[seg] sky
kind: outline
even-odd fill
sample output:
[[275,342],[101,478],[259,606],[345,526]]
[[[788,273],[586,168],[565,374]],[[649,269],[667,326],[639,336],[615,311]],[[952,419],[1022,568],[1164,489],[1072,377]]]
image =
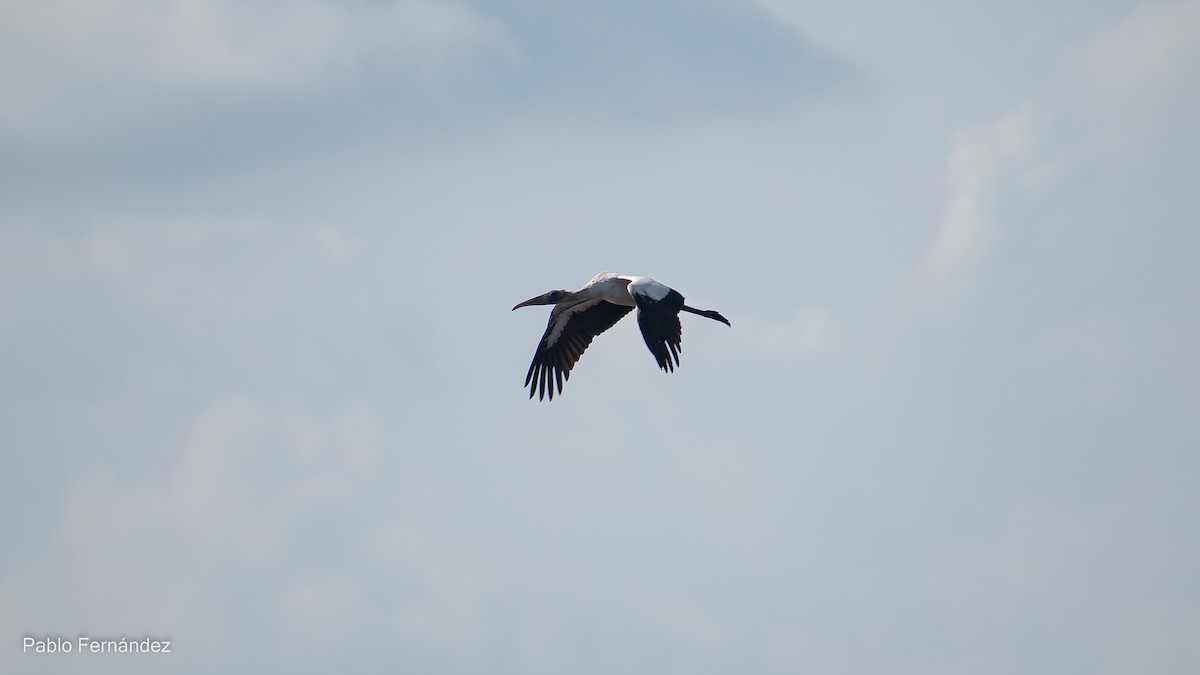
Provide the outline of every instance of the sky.
[[[886,2],[875,0],[675,0],[578,4],[528,0],[46,0],[0,5],[0,517],[0,671],[18,673],[404,672],[423,673],[1196,673],[1200,667],[1200,359],[1197,355],[1200,228],[1200,1]],[[629,318],[595,340],[554,402],[529,401],[521,384],[549,312],[511,306],[550,289],[576,289],[601,270],[651,276],[732,320],[732,328],[685,314],[682,367],[661,374]],[[23,638],[171,639],[172,654],[23,654]]]

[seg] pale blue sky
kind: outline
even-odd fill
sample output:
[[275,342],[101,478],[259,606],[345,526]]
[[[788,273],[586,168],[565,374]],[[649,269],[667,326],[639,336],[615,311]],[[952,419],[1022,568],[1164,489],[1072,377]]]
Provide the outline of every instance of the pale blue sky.
[[[1200,2],[817,3],[789,0],[605,3],[586,8],[539,1],[47,2],[0,6],[0,429],[5,552],[0,562],[0,670],[7,672],[329,672],[331,668],[430,673],[1192,673],[1200,669],[1200,536],[1197,309],[1200,19]],[[610,270],[652,276],[731,319],[732,328],[685,315],[681,369],[661,375],[629,319],[596,340],[554,403],[529,402],[521,383],[546,319],[545,309],[508,310],[518,301]],[[22,635],[169,636],[177,652],[160,658],[21,655]]]

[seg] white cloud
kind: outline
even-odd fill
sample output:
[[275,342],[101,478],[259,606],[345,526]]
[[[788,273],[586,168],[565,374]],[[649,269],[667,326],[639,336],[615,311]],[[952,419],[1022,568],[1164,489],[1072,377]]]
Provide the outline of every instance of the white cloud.
[[[84,115],[97,115],[115,100],[162,93],[281,90],[307,87],[373,53],[394,52],[416,62],[427,63],[502,40],[502,27],[457,0],[395,0],[379,3],[339,3],[320,0],[279,1],[193,0],[49,0],[37,3],[3,3],[0,12],[0,128],[29,133],[58,131],[78,125]],[[87,100],[89,110],[78,109]]]
[[989,209],[989,200],[994,190],[997,173],[1005,161],[1013,159],[1026,151],[1029,145],[1033,116],[1032,108],[1027,106],[991,124],[961,132],[956,138],[946,164],[945,181],[949,192],[935,239],[927,251],[921,271],[940,288],[947,289],[959,282],[968,268],[974,264],[987,246],[992,236]]

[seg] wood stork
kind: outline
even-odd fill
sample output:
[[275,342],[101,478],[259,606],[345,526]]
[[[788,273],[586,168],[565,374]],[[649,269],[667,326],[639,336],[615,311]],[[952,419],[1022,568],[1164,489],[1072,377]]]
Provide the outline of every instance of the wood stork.
[[714,310],[697,310],[684,304],[684,297],[678,292],[648,277],[625,275],[605,272],[595,276],[582,288],[576,291],[554,290],[517,304],[513,309],[535,305],[554,305],[546,330],[537,348],[525,380],[525,386],[530,386],[530,399],[536,392],[540,401],[547,393],[552,401],[556,388],[561,395],[564,381],[593,338],[611,327],[636,307],[639,327],[647,346],[664,372],[672,372],[678,364],[681,347],[681,327],[679,316],[680,310],[732,325],[724,316]]

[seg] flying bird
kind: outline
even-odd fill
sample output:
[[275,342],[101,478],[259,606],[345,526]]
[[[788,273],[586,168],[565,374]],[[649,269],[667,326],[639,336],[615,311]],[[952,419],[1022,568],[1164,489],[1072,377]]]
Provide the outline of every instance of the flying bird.
[[594,337],[607,330],[636,307],[638,324],[647,346],[664,372],[673,372],[678,365],[681,348],[681,327],[679,316],[680,310],[732,325],[725,317],[713,310],[699,310],[685,305],[683,296],[678,292],[648,277],[606,273],[597,274],[582,288],[576,291],[554,290],[517,304],[513,309],[535,305],[554,305],[546,330],[537,348],[525,380],[525,386],[530,386],[530,400],[536,392],[540,401],[547,395],[552,401],[557,387],[559,395],[572,369]]

